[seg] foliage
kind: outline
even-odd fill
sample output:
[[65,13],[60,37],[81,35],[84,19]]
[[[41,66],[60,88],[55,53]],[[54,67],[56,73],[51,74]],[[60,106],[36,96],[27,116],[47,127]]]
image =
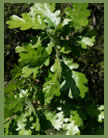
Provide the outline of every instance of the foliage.
[[[11,74],[9,73],[12,68],[13,68],[15,63],[17,63],[18,57],[16,53],[15,52],[15,48],[16,46],[21,44],[23,42],[27,41],[31,34],[31,33],[30,29],[28,33],[27,30],[25,33],[23,30],[23,32],[17,29],[9,29],[7,25],[6,24],[6,23],[4,25],[4,54],[5,60],[4,65],[5,77],[5,81],[9,81],[11,78]],[[29,11],[30,4],[24,3],[25,4],[19,3],[5,3],[4,6],[4,22],[5,22],[8,20],[11,15],[13,15],[13,13],[19,15],[20,17],[22,13],[25,12]],[[23,35],[20,35],[21,34]],[[12,63],[14,64],[11,64]]]
[[11,71],[12,76],[12,80],[5,86],[5,120],[4,126],[6,135],[12,135],[16,134],[19,135],[54,134],[75,135],[86,134],[87,131],[89,135],[95,133],[94,128],[98,127],[96,131],[103,128],[104,111],[103,106],[96,105],[94,101],[89,94],[87,85],[88,81],[85,75],[78,68],[80,65],[73,60],[75,56],[80,57],[80,53],[86,53],[86,51],[94,45],[95,39],[95,35],[90,35],[90,29],[88,29],[86,33],[85,28],[88,23],[88,17],[90,16],[90,12],[87,8],[89,4],[72,4],[72,7],[66,7],[63,12],[55,9],[55,4],[41,3],[37,3],[30,7],[30,12],[26,13],[23,13],[21,17],[14,15],[6,22],[11,29],[15,28],[19,28],[21,30],[26,30],[31,29],[36,30],[40,30],[40,33],[36,36],[31,37],[29,42],[24,43],[20,46],[16,46],[16,54],[17,52],[19,57],[18,64]]

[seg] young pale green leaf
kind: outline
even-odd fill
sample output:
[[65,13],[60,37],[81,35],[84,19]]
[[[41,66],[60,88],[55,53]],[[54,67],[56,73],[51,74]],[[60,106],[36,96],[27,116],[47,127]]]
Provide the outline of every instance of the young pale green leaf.
[[63,57],[63,60],[64,62],[71,70],[76,69],[80,66],[78,64],[73,62],[73,59],[68,59],[70,58]]
[[24,66],[22,69],[23,76],[26,77],[31,76],[29,75],[33,74],[33,76],[35,79],[38,72],[38,67],[34,68],[31,68],[27,66]]
[[57,27],[60,23],[60,19],[59,14],[60,16],[60,10],[58,10],[55,12],[54,13],[55,5],[56,4],[51,3],[53,4],[45,3],[35,3],[31,8],[31,10],[30,15],[34,17],[36,16],[34,15],[40,14],[38,15],[42,15],[41,16],[48,25],[50,27]]
[[26,118],[26,114],[24,114],[22,113],[17,122],[17,129],[16,130],[18,131],[23,129],[24,127],[25,129],[26,124],[25,123],[27,119]]
[[75,125],[73,119],[72,121],[63,125],[63,129],[66,130],[65,136],[66,135],[79,135],[80,133],[80,131],[77,125]]
[[73,110],[69,113],[71,114],[70,119],[70,120],[74,120],[74,124],[78,126],[79,127],[81,127],[83,125],[83,121],[81,117],[79,115],[77,111]]
[[82,117],[81,119],[77,111],[73,110],[70,112],[70,117],[69,118],[65,118],[64,121],[65,123],[63,125],[63,129],[66,130],[66,135],[80,135],[80,131],[79,126],[80,128],[83,124],[83,122]]
[[[28,112],[29,110],[24,114],[23,112],[19,118],[18,118],[16,131],[18,131],[19,135],[31,135],[32,131],[30,130],[31,129],[26,127],[27,123]],[[30,110],[30,114],[31,116],[31,112]]]
[[104,111],[100,111],[102,112],[98,115],[98,122],[102,123],[104,119]]
[[104,110],[104,105],[100,105],[98,108],[99,112],[100,111]]
[[60,130],[62,127],[64,120],[64,116],[63,111],[57,113],[49,111],[46,111],[45,113],[46,119],[50,121],[52,125],[56,130]]
[[101,123],[103,122],[104,118],[104,105],[100,105],[98,108],[98,109],[100,112],[98,115],[98,122]]
[[66,25],[70,22],[71,22],[71,19],[65,18],[62,23],[62,27]]
[[[40,129],[40,125],[38,121],[39,121],[38,117],[35,113],[36,117],[36,121],[34,121],[33,120],[32,118],[31,122],[32,120],[33,122],[34,123],[32,123],[28,122],[31,120],[29,120],[27,119],[30,118],[32,116],[33,117],[32,114],[32,112],[35,112],[32,110],[33,106],[32,109],[30,104],[29,103],[29,107],[24,114],[23,112],[18,119],[16,120],[18,120],[17,123],[17,129],[16,129],[19,133],[19,135],[31,135],[32,132],[31,129],[33,130],[34,128],[35,131],[39,131]],[[29,127],[27,127],[27,124],[29,123]]]
[[23,46],[17,46],[15,50],[16,53],[26,52],[25,47]]
[[49,58],[45,61],[44,65],[45,63],[45,66],[48,66],[50,62],[50,58]]
[[48,47],[47,45],[46,50],[49,56],[50,54],[51,56],[52,50],[53,46],[54,48],[54,44],[51,40],[49,44],[48,42]]
[[[48,42],[48,47],[47,45],[46,50],[49,56],[51,55],[53,47],[54,47],[54,44],[51,40],[49,44]],[[44,65],[45,63],[45,66],[48,66],[50,62],[50,58],[49,58],[45,61]]]
[[50,70],[53,72],[56,72],[59,79],[60,77],[61,79],[61,75],[62,69],[61,64],[59,58],[56,58],[54,64],[52,65]]
[[39,16],[35,16],[35,18],[33,18],[27,13],[23,13],[22,16],[22,18],[17,16],[18,15],[15,15],[11,16],[10,20],[9,20],[5,23],[9,25],[9,28],[12,28],[10,29],[15,28],[20,28],[20,30],[27,30],[31,28],[34,29],[41,29],[42,30],[46,27],[44,22],[42,20],[40,16],[38,15]]
[[[23,42],[22,46],[18,46],[15,48],[15,52],[18,53],[27,52],[28,49],[35,49],[41,46],[42,46],[41,39],[39,36],[36,43],[35,41],[35,44],[32,45],[31,43],[26,43],[28,44],[24,43]],[[31,40],[31,42],[32,42],[32,41]],[[47,51],[47,50],[46,49],[46,51]]]
[[73,5],[73,8],[67,7],[65,9],[65,11],[64,11],[68,18],[71,19],[72,24],[73,24],[76,29],[81,29],[81,27],[83,27],[87,25],[88,23],[88,19],[86,18],[90,16],[90,11],[87,9],[88,5],[87,3],[73,3],[72,7]]
[[32,133],[32,131],[30,130],[31,129],[27,130],[24,128],[23,128],[19,131],[19,135],[31,135]]
[[69,40],[66,41],[62,40],[60,46],[61,44],[60,49],[60,53],[67,54],[71,53],[72,51],[72,47],[70,46],[69,45],[67,41]]
[[37,48],[42,45],[41,41],[41,37],[39,37],[38,36],[37,41],[32,47],[33,48]]
[[71,52],[71,48],[67,45],[66,45],[64,46],[60,49],[61,54],[62,53],[65,54],[69,54]]
[[92,47],[94,44],[95,40],[95,36],[91,37],[93,38],[86,37],[82,37],[81,39],[82,40],[77,42],[82,45],[80,46],[84,49],[88,48],[87,47],[87,46]]
[[84,74],[79,72],[73,71],[71,72],[73,73],[72,77],[74,80],[76,84],[76,87],[79,89],[80,93],[80,97],[83,98],[85,97],[85,93],[88,91],[88,87],[84,85],[87,84],[88,81]]
[[43,90],[45,101],[45,105],[48,105],[54,97],[55,96],[60,96],[60,85],[57,79],[57,75],[56,72],[53,76],[52,74],[52,77],[49,81],[45,82],[43,86]]
[[34,131],[40,131],[40,125],[38,115],[36,118],[36,122],[33,123],[31,128],[34,129],[36,130]]

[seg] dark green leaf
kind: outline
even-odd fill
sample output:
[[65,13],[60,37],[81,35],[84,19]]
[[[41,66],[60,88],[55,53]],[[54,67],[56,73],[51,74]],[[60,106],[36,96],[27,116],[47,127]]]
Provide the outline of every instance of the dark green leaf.
[[46,52],[45,48],[41,47],[37,48],[36,50],[30,47],[27,47],[26,49],[26,53],[24,52],[25,53],[20,53],[19,56],[20,56],[19,61],[20,62],[24,64],[24,65],[28,65],[30,67],[36,67],[40,66],[45,62],[48,57],[47,50]]

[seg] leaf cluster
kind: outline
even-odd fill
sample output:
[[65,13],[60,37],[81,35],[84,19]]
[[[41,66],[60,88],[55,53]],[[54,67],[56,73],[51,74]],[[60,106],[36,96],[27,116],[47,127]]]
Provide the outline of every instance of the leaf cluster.
[[[88,17],[90,16],[90,12],[87,8],[88,4],[78,4],[74,3],[72,7],[66,7],[63,12],[63,13],[55,8],[56,4],[42,3],[35,3],[31,8],[29,13],[23,13],[21,17],[14,15],[9,18],[11,19],[6,22],[10,29],[19,28],[21,31],[30,29],[36,30],[40,30],[40,34],[31,38],[29,43],[24,43],[20,46],[16,46],[16,54],[17,52],[19,57],[18,64],[11,70],[12,76],[12,80],[5,87],[5,134],[9,135],[12,134],[24,135],[45,134],[52,134],[52,132],[47,132],[53,130],[57,134],[61,133],[67,135],[77,135],[84,134],[84,130],[88,130],[90,123],[87,119],[95,120],[96,124],[93,124],[94,126],[103,122],[104,116],[104,111],[99,108],[95,103],[89,105],[88,103],[94,102],[90,96],[88,92],[88,87],[87,85],[88,81],[86,77],[78,68],[80,65],[71,58],[69,57],[80,56],[80,52],[86,52],[86,50],[94,45],[95,40],[95,36],[89,36],[87,32],[84,33],[84,29],[88,23]],[[10,127],[14,125],[14,129]],[[47,124],[45,128],[44,123]],[[88,121],[88,123],[84,122]]]

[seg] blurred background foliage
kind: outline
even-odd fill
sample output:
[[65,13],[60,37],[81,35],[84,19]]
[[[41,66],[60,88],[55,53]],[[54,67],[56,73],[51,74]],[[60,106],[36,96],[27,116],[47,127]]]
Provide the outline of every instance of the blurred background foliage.
[[[80,71],[85,73],[89,81],[88,86],[89,84],[89,90],[91,94],[95,100],[97,104],[104,104],[104,4],[96,3],[90,3],[88,8],[89,8],[91,12],[91,16],[89,18],[89,22],[88,27],[93,28],[91,29],[95,30],[96,36],[96,40],[95,45],[91,48],[87,50],[86,54],[84,54],[82,53],[80,57],[75,58],[80,65]],[[29,39],[32,35],[35,35],[39,32],[36,30],[31,30],[21,31],[18,29],[9,29],[7,25],[5,23],[4,25],[4,60],[5,58],[4,67],[5,67],[4,74],[5,83],[9,81],[11,78],[10,70],[14,67],[15,64],[17,64],[18,56],[15,52],[15,47],[22,44],[24,42],[28,41]],[[23,3],[24,4],[20,3],[17,4],[13,3],[14,4],[5,3],[4,8],[4,21],[6,22],[9,18],[13,14],[21,16],[22,13],[25,12],[29,11],[31,4]],[[63,4],[57,4],[56,8],[59,9],[63,10],[66,6],[71,5],[70,3],[67,3]]]

